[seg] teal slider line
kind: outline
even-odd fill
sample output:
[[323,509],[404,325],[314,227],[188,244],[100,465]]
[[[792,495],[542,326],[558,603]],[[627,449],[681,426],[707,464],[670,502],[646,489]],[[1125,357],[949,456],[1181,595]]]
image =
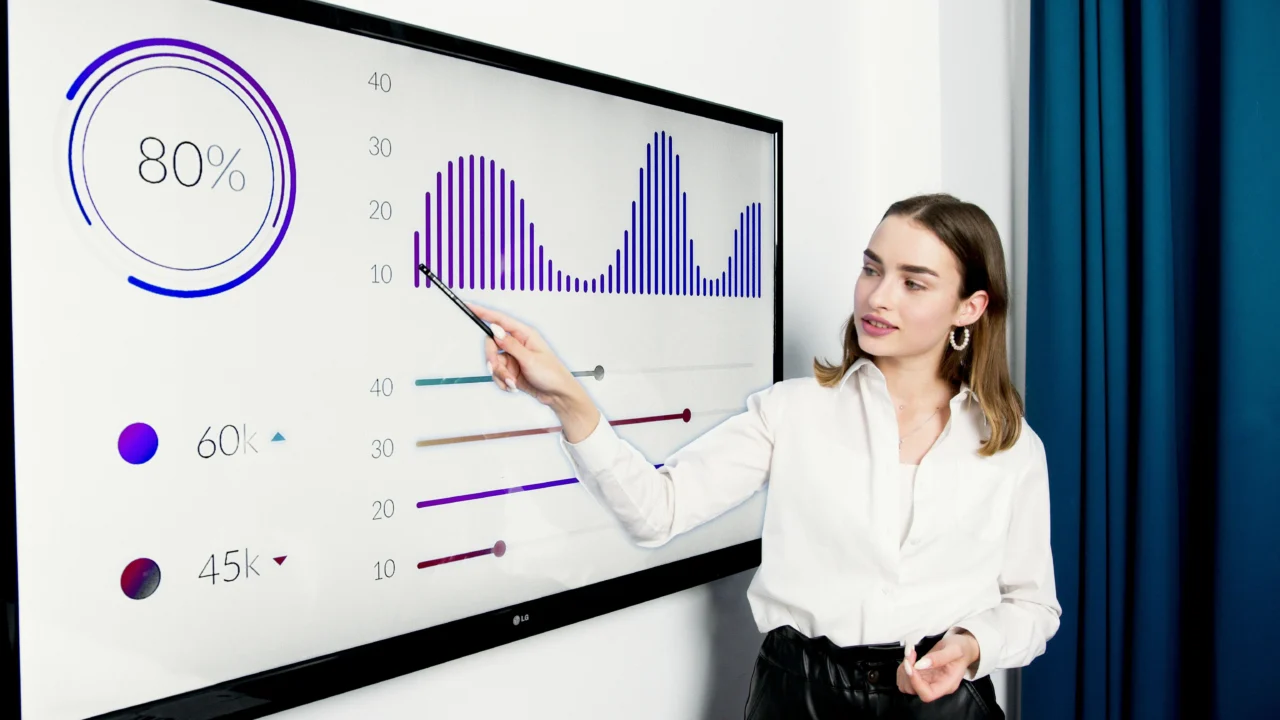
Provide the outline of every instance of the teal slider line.
[[[415,386],[434,386],[490,382],[493,377],[487,375],[483,376],[470,376],[415,379]],[[592,370],[571,372],[574,377],[593,377],[599,380],[603,379],[604,373],[604,367],[598,366]]]
[[432,386],[475,383],[488,382],[492,381],[492,376],[484,376],[451,377],[439,378],[427,378],[415,380],[415,386]]

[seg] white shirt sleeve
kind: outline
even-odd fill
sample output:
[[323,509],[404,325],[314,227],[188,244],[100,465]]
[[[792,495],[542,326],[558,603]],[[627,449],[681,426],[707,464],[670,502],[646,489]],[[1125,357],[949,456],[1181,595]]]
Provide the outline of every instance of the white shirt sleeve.
[[561,434],[561,444],[576,470],[579,481],[618,518],[624,528],[639,546],[655,547],[739,505],[766,484],[773,452],[777,394],[775,385],[747,396],[746,411],[732,416],[676,451],[658,468],[633,446],[620,438],[603,416],[593,432],[578,443],[569,443]]
[[1060,626],[1061,607],[1057,599],[1050,541],[1050,507],[1047,463],[1042,441],[1035,435],[1029,463],[1020,477],[1016,488],[1007,538],[1005,560],[998,579],[1002,597],[1000,604],[969,617],[955,626],[974,635],[980,649],[980,658],[976,668],[971,668],[965,675],[971,680],[982,678],[998,668],[1024,667],[1045,651],[1047,643]]

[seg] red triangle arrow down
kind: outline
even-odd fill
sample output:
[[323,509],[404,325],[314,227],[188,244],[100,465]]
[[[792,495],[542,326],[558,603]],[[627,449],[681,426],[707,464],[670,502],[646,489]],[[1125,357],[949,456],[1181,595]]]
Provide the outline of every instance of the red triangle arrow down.
[[279,556],[273,558],[277,565],[282,565],[285,560],[286,560],[287,556]]

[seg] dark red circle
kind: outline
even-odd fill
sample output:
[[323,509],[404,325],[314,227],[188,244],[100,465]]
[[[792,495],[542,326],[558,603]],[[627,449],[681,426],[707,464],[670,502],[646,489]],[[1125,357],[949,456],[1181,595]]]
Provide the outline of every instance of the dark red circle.
[[682,418],[684,422],[688,423],[691,418],[691,409],[685,408],[682,414]]
[[506,545],[504,541],[500,540],[496,542],[493,548],[493,554],[497,557],[501,557],[505,554],[506,550]]

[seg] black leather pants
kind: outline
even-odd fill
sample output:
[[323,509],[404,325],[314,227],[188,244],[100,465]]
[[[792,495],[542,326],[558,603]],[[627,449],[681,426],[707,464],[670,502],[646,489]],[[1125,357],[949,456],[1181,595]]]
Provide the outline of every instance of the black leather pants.
[[[809,639],[789,626],[768,632],[761,648],[752,677],[745,715],[746,720],[813,720],[879,718],[922,720],[1004,720],[1005,715],[997,703],[993,684],[989,676],[974,682],[963,680],[955,692],[926,704],[915,695],[901,693],[897,688],[896,672],[903,658],[903,647],[894,644],[850,647],[839,647],[826,638]],[[938,635],[924,640],[916,646],[917,656],[922,658],[942,636]]]

